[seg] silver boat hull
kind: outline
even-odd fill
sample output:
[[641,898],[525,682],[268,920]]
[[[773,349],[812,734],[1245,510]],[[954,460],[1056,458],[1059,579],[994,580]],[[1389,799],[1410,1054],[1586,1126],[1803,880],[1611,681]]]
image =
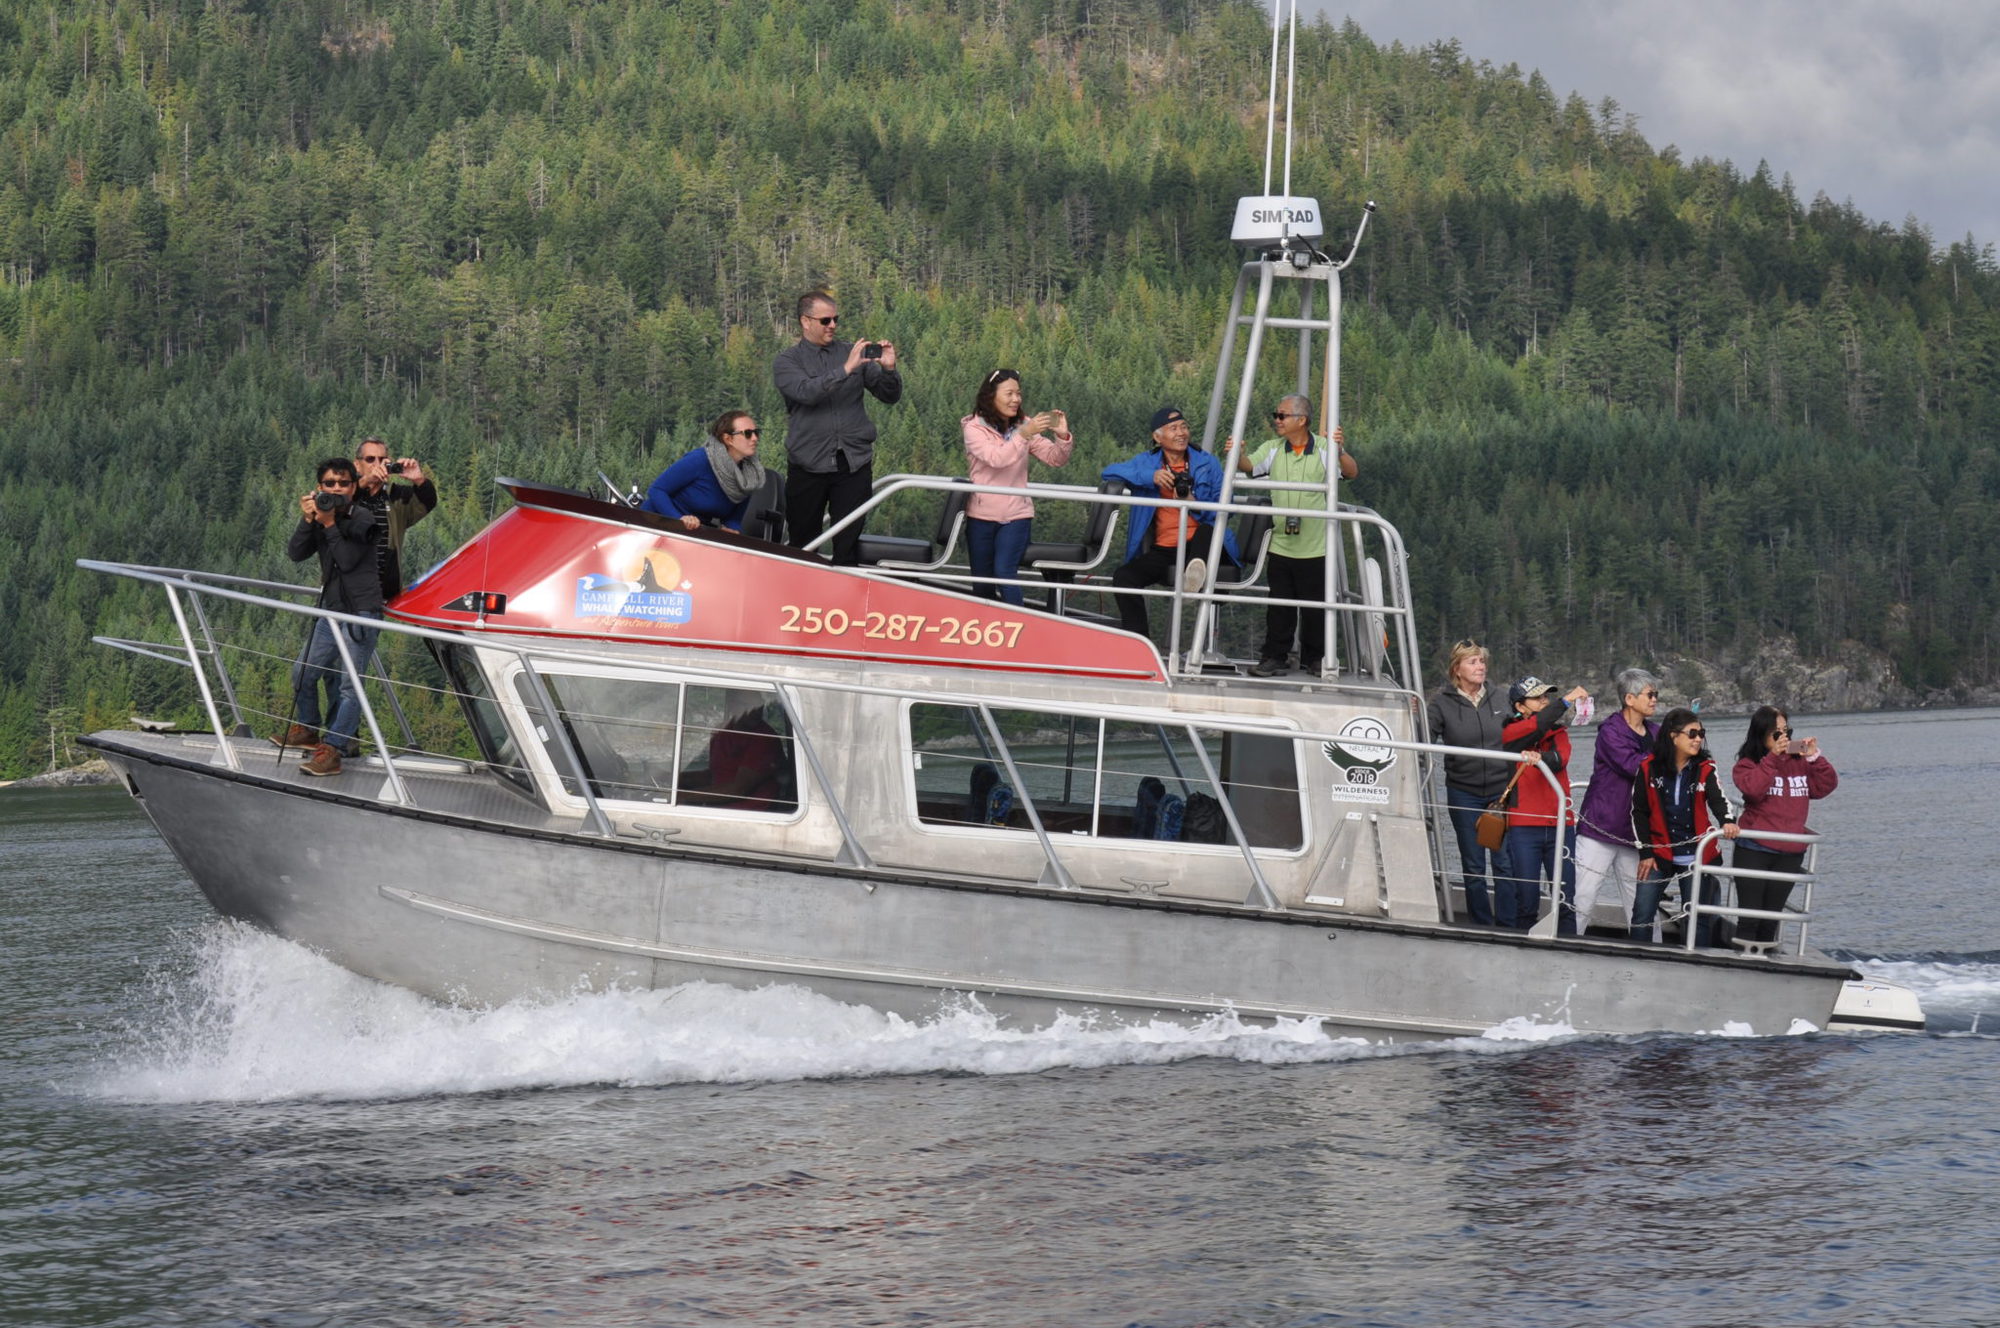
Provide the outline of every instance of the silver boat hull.
[[398,808],[129,748],[95,739],[215,909],[321,952],[352,971],[447,1001],[482,1005],[616,987],[646,989],[704,980],[747,987],[784,982],[917,1019],[966,993],[1028,1027],[1086,1012],[1123,1021],[1202,1017],[1227,1008],[1248,1019],[1315,1019],[1335,1033],[1390,1039],[1470,1035],[1518,1018],[1593,1034],[1732,1031],[1769,1035],[1827,1025],[1850,969],[1817,957],[1763,962],[1597,941],[1566,941],[1361,918],[1317,918],[1242,908],[910,878],[881,870],[791,867],[560,833],[540,833]]

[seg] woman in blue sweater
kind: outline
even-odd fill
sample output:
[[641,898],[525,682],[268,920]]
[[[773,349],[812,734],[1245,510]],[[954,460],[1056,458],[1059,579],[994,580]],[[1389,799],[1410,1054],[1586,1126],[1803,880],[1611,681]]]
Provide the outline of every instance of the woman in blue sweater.
[[689,531],[711,522],[739,532],[748,501],[763,484],[764,470],[755,457],[760,430],[750,413],[734,409],[718,417],[709,427],[710,440],[701,449],[689,452],[659,475],[650,487],[641,509],[679,522]]

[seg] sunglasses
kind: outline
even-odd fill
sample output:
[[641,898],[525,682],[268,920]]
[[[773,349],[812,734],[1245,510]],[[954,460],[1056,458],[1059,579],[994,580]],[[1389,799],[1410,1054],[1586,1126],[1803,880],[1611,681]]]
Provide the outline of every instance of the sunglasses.
[[745,430],[730,430],[725,432],[729,436],[738,436],[755,439],[761,437],[761,430],[757,428],[752,428]]
[[1650,689],[1639,694],[1645,699],[1658,700],[1660,696],[1659,690]]
[[1305,418],[1301,413],[1297,413],[1278,411],[1272,411],[1270,417],[1273,421],[1280,421],[1291,418]]
[[1705,738],[1705,729],[1698,727],[1690,727],[1680,731],[1676,736],[1686,737],[1699,741]]
[[1468,638],[1460,640],[1453,645],[1453,651],[1477,651],[1485,649],[1475,640]]
[[839,323],[839,315],[822,317],[807,317],[805,321],[814,322],[824,327],[833,327]]
[[1786,727],[1777,727],[1772,732],[1772,737],[1789,738],[1794,730]]

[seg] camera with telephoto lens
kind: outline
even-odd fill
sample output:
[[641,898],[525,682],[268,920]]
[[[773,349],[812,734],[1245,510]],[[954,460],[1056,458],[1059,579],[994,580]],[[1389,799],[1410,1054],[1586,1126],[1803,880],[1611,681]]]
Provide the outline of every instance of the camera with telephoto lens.
[[313,497],[316,508],[323,512],[338,512],[347,508],[350,502],[349,495],[320,489],[315,491]]
[[394,475],[402,473],[404,468],[403,462],[399,460],[385,462],[384,468],[386,473]]
[[1177,498],[1186,499],[1191,496],[1192,488],[1192,482],[1190,476],[1185,472],[1178,472],[1174,475],[1173,482],[1174,493]]

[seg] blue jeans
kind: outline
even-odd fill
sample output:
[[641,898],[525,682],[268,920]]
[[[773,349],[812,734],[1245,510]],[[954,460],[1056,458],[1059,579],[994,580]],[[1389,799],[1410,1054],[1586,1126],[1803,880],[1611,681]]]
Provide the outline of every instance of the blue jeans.
[[1493,877],[1504,879],[1512,874],[1504,841],[1501,849],[1490,854],[1477,843],[1476,825],[1489,800],[1447,785],[1446,798],[1448,814],[1454,830],[1461,862],[1462,880],[1470,920],[1481,925],[1494,925],[1495,913],[1489,894],[1489,869]]
[[[971,573],[976,576],[1013,578],[1017,572],[1030,539],[1033,518],[1023,518],[1005,523],[968,518],[965,526]],[[1017,583],[1002,586],[978,585],[970,588],[973,594],[988,598],[996,598],[1016,607],[1024,605],[1023,591]]]
[[[1650,941],[1659,906],[1670,884],[1684,905],[1689,902],[1691,867],[1683,866],[1668,874],[1662,874],[1656,859],[1652,874],[1637,883],[1631,934],[1633,940]],[[1695,941],[1697,948],[1711,947],[1716,918],[1704,913],[1696,924]],[[1699,902],[1714,905],[1720,901],[1720,881],[1713,872],[1704,874]]]
[[[1512,883],[1516,894],[1513,906],[1517,926],[1526,930],[1537,920],[1542,881],[1556,882],[1558,875],[1556,862],[1558,839],[1554,825],[1508,829],[1504,846],[1512,873]],[[1557,906],[1557,935],[1577,936],[1575,908],[1575,829],[1570,827],[1563,837],[1565,854],[1560,875],[1560,897]],[[1505,927],[1507,886],[1498,886],[1496,911]]]
[[[321,688],[326,690],[332,717],[321,740],[341,750],[352,744],[360,719],[360,695],[345,671],[333,634],[336,629],[344,634],[356,670],[365,670],[374,650],[379,629],[340,624],[316,618],[310,639],[292,674],[295,688],[294,721],[307,728],[320,729],[322,717]],[[357,616],[380,618],[380,611],[365,611]]]

